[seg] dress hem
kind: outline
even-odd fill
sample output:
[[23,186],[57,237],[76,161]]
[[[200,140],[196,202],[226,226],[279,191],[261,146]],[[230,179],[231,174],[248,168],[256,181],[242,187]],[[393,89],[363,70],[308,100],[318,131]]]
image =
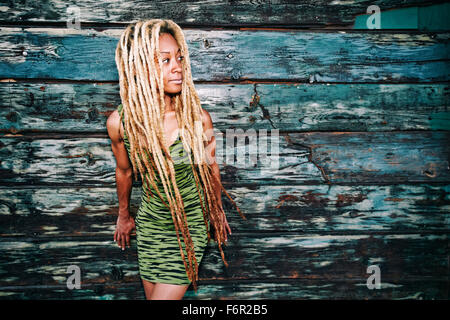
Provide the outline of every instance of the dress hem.
[[140,278],[149,282],[156,283],[170,284],[175,285],[189,285],[192,283],[190,282],[186,282],[182,283],[174,281],[171,281],[159,279],[152,279],[144,276],[140,276]]

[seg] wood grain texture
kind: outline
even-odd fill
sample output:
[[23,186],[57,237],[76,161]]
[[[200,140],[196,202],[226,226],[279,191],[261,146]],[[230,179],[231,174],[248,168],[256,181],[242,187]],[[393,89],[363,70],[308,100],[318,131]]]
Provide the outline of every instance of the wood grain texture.
[[[247,220],[243,221],[225,195],[223,201],[232,230],[239,233],[271,232],[334,234],[390,233],[395,234],[418,232],[445,232],[450,227],[450,185],[431,185],[425,184],[403,185],[375,185],[371,186],[355,185],[320,185],[286,185],[230,186],[227,190],[242,211],[246,213]],[[57,237],[82,237],[110,236],[114,233],[118,207],[116,188],[112,187],[32,187],[24,188],[12,187],[0,189],[0,236],[6,240],[16,237],[29,237],[33,239]],[[139,185],[132,190],[130,209],[133,215],[137,212],[142,194]]]
[[[135,234],[130,248],[122,252],[113,241],[118,208],[114,159],[106,129],[106,119],[120,102],[118,79],[114,53],[120,35],[128,22],[155,17],[172,19],[183,27],[191,58],[193,77],[203,107],[211,113],[216,130],[217,154],[224,186],[248,219],[242,220],[226,196],[221,197],[233,232],[224,251],[229,267],[225,267],[214,243],[209,243],[200,270],[199,292],[188,289],[186,299],[448,299],[449,277],[450,193],[449,139],[450,121],[449,99],[450,31],[431,32],[416,30],[351,30],[356,20],[361,21],[372,1],[182,1],[141,2],[43,1],[7,1],[0,9],[0,131],[0,299],[145,299],[139,276]],[[381,1],[376,4],[385,12],[441,3],[445,1]],[[68,290],[66,284],[70,264],[81,267],[81,290]],[[369,290],[366,284],[369,265],[381,267],[381,289]],[[139,209],[141,181],[134,181],[130,207],[133,215]],[[70,6],[80,9],[81,29],[72,28]]]
[[[199,271],[199,279],[206,280],[296,279],[326,279],[330,281],[358,280],[365,284],[368,277],[367,266],[376,264],[380,267],[382,276],[385,282],[419,279],[447,281],[448,272],[446,255],[447,255],[448,234],[410,234],[374,235],[368,234],[350,235],[284,234],[244,234],[238,233],[230,236],[224,251],[229,266],[225,267],[214,242],[209,244]],[[2,256],[1,273],[7,275],[0,280],[0,288],[17,285],[25,286],[44,285],[65,285],[67,278],[67,266],[76,265],[82,270],[82,284],[108,283],[112,281],[135,282],[139,280],[137,260],[136,241],[132,238],[132,247],[123,251],[109,238],[57,238],[50,239],[34,240],[20,238],[0,241]]]
[[[140,19],[148,19],[156,17],[164,19],[172,19],[181,25],[210,26],[245,26],[289,26],[300,27],[304,26],[335,27],[351,27],[356,15],[365,14],[367,9],[374,2],[366,1],[314,1],[310,0],[301,2],[280,0],[263,1],[259,0],[236,0],[231,2],[199,1],[158,1],[158,6],[151,2],[135,0],[124,2],[96,3],[95,7],[90,0],[61,2],[54,0],[42,2],[29,0],[25,2],[15,2],[5,3],[0,14],[0,19],[9,22],[60,22],[64,24],[78,16],[82,23],[128,23]],[[376,3],[384,10],[403,7],[441,3],[446,1],[424,1],[412,0],[407,2],[396,0],[383,0]],[[67,7],[75,7],[80,11],[70,11]]]
[[[449,33],[415,33],[385,32],[381,33],[353,32],[262,31],[184,30],[191,61],[192,77],[194,81],[243,81],[247,80],[296,81],[315,83],[356,82],[374,83],[379,82],[421,82],[426,83],[449,80],[450,52]],[[100,32],[92,29],[87,30],[47,28],[0,28],[4,49],[0,51],[0,66],[3,78],[54,79],[101,81],[118,81],[118,77],[114,54],[122,29],[105,29]]]
[[[197,294],[190,286],[183,299],[188,300],[208,300],[212,297],[223,300],[250,299],[283,299],[287,300],[308,299],[323,299],[327,296],[327,300],[348,299],[364,300],[389,299],[408,300],[416,299],[420,300],[441,299],[448,299],[448,287],[446,281],[432,280],[416,280],[397,282],[390,282],[382,283],[381,289],[373,290],[368,290],[365,283],[353,280],[337,281],[298,279],[292,279],[273,281],[262,279],[256,279],[252,281],[238,280],[231,282],[226,280],[213,282],[200,280]],[[25,288],[20,286],[3,287],[1,293],[1,299],[73,299],[104,300],[145,299],[143,288],[140,282],[130,282],[125,285],[120,282],[105,284],[92,284],[84,285],[78,290],[68,290],[66,286],[61,285],[55,286],[30,286]]]
[[[313,132],[258,136],[252,131],[240,133],[234,132],[232,136],[220,134],[216,135],[217,142],[216,153],[217,162],[222,169],[222,177],[224,183],[267,184],[314,184],[323,182],[330,183],[354,183],[373,184],[399,182],[445,182],[449,180],[449,135],[448,131],[376,132]],[[0,164],[0,185],[23,184],[45,185],[52,184],[68,185],[72,184],[86,184],[99,186],[112,185],[115,180],[115,161],[111,148],[109,138],[99,138],[77,137],[41,138],[26,136],[9,137],[5,136],[0,139],[0,156],[3,160]]]
[[[283,83],[267,84],[263,83],[247,84],[203,84],[195,85],[203,108],[210,113],[216,130],[223,132],[227,129],[260,130],[278,129],[282,132],[297,131],[395,131],[414,130],[450,130],[450,88],[448,84],[335,84]],[[3,120],[0,124],[0,133],[36,133],[41,132],[78,133],[106,133],[106,120],[110,113],[115,110],[120,103],[119,88],[118,84],[104,83],[74,83],[20,82],[0,82],[0,99],[3,103],[0,108],[0,116]]]

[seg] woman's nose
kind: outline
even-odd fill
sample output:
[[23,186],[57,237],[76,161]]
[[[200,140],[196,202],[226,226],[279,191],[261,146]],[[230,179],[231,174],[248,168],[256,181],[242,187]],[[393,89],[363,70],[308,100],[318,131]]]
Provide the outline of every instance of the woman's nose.
[[171,68],[172,72],[181,72],[182,68],[182,65],[180,60],[179,62],[176,58],[174,63],[173,61]]

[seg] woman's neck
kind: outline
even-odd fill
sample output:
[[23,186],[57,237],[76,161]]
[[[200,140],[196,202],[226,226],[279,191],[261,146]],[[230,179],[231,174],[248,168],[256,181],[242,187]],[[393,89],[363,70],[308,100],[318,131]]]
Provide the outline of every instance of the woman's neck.
[[175,111],[174,106],[172,104],[171,96],[169,95],[165,95],[164,99],[165,105],[165,113],[167,113]]

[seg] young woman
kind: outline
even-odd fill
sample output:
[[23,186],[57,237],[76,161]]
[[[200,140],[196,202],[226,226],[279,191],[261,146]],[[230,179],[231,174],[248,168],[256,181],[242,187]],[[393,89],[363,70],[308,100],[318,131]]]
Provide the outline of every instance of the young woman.
[[[190,283],[196,288],[199,266],[212,230],[223,260],[226,266],[222,246],[231,232],[221,201],[222,189],[243,217],[242,213],[222,186],[218,165],[215,160],[215,141],[211,116],[202,108],[192,80],[188,49],[181,28],[171,20],[152,19],[129,24],[122,34],[116,50],[116,62],[119,74],[120,94],[122,102],[107,120],[107,128],[116,162],[116,181],[119,204],[119,211],[114,239],[122,250],[130,246],[130,233],[136,229],[139,270],[147,299],[182,299]],[[129,211],[129,202],[133,173],[136,180],[138,170],[142,181],[142,191],[141,204],[134,220]]]

